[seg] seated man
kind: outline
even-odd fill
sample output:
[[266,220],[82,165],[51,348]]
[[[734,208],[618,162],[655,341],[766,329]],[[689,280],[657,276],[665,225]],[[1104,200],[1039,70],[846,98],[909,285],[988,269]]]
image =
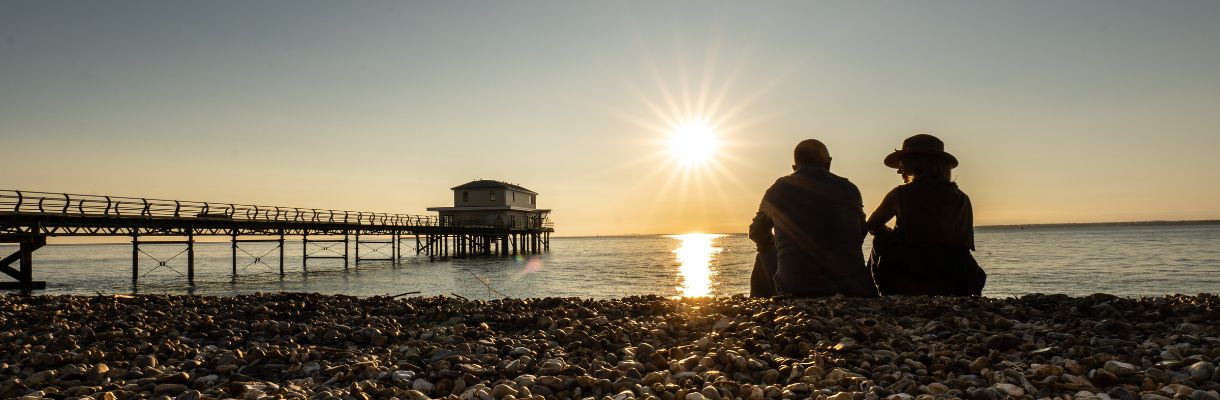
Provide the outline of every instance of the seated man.
[[861,196],[856,186],[846,179],[830,173],[831,158],[826,147],[820,141],[809,139],[799,143],[794,152],[795,164],[793,174],[779,178],[766,192],[749,231],[749,237],[759,246],[760,252],[774,245],[777,263],[773,278],[775,294],[797,296],[829,296],[837,294],[858,297],[876,297],[878,293],[870,275],[864,264],[862,245],[866,232]]

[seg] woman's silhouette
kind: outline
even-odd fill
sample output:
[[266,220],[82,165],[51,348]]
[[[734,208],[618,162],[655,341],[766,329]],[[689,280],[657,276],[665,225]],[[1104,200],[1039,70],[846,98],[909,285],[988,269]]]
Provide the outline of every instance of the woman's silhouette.
[[[905,139],[902,150],[897,150],[885,158],[885,165],[898,170],[905,182],[889,192],[868,220],[868,229],[874,236],[874,250],[868,265],[882,295],[940,295],[953,296],[980,295],[987,276],[970,254],[974,247],[973,219],[970,199],[951,180],[951,169],[958,165],[957,158],[944,151],[944,143],[934,136],[921,134]],[[886,225],[891,218],[896,218],[895,229],[890,229]]]

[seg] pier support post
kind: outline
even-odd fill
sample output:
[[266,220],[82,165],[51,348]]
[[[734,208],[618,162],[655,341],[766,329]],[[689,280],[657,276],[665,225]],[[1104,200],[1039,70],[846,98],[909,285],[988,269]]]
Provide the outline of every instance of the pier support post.
[[279,273],[281,277],[285,277],[285,269],[284,271],[285,261],[284,259],[285,251],[284,247],[285,243],[285,235],[283,230],[281,229],[279,233],[278,246],[279,244]]
[[[16,282],[0,282],[0,290],[6,290],[13,289],[26,291],[46,289],[46,282],[32,280],[32,252],[46,245],[46,236],[34,234],[28,235],[20,235],[0,235],[0,243],[19,243],[18,251],[0,260],[0,271],[16,280]],[[15,262],[19,262],[18,268],[14,269],[10,265]],[[38,232],[35,228],[32,232]]]
[[302,234],[303,251],[302,254],[303,255],[302,260],[302,271],[307,273],[308,247],[308,234],[303,231]]
[[349,264],[349,235],[347,231],[344,231],[344,237],[343,241],[344,247],[343,257],[344,265],[344,270],[348,270]]
[[354,263],[358,266],[361,260],[360,253],[361,242],[360,239],[360,231],[356,231],[354,235],[355,237],[355,256]]
[[237,256],[238,246],[237,235],[235,231],[231,235],[232,239],[231,246],[231,273],[232,277],[237,277]]
[[194,243],[193,228],[188,232],[187,241],[187,278],[189,286],[195,286],[194,278],[195,274],[194,267]]
[[138,283],[139,271],[139,241],[138,234],[133,232],[132,237],[132,279],[133,291]]

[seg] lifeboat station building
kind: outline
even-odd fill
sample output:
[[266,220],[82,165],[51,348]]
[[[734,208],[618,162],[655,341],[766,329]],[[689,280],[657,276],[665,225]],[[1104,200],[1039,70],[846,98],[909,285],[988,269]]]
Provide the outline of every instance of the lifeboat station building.
[[537,208],[537,199],[538,193],[518,185],[495,180],[476,180],[451,188],[454,198],[453,207],[430,207],[426,210],[438,212],[441,224],[448,226],[484,226],[502,228],[513,230],[528,230],[551,231],[551,224],[547,218],[551,210]]

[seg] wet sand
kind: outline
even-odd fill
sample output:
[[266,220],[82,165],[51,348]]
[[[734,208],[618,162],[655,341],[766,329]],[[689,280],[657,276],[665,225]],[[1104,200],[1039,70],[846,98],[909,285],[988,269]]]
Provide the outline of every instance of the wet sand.
[[1210,295],[1126,299],[1105,295],[1078,297],[1035,295],[1005,299],[957,299],[929,298],[762,300],[739,297],[675,300],[658,297],[635,297],[600,301],[549,298],[484,302],[450,298],[367,298],[306,294],[258,294],[236,297],[144,296],[0,296],[0,397],[182,398],[450,398],[473,399],[581,398],[731,399],[826,398],[835,399],[1040,397],[1146,399],[1176,398],[1220,399],[1220,296]]

